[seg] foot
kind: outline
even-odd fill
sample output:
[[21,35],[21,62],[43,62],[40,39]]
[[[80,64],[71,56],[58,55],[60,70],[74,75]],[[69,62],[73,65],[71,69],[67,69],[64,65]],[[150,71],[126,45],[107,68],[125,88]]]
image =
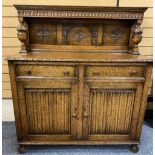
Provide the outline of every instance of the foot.
[[129,149],[130,149],[131,152],[136,153],[140,150],[139,149],[138,145],[134,144],[136,145],[131,145]]
[[19,153],[25,153],[26,151],[26,146],[22,145],[19,145],[18,150]]

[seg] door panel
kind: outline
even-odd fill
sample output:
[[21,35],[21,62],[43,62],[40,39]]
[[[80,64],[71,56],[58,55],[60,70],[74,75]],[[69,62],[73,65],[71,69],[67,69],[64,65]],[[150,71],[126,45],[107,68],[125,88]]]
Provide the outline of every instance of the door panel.
[[[18,86],[19,102],[21,113],[21,118],[23,133],[23,139],[28,140],[29,140],[33,137],[36,140],[70,140],[76,138],[75,135],[74,121],[76,121],[76,119],[71,119],[71,115],[75,112],[71,110],[77,105],[77,99],[76,95],[77,91],[77,84],[68,82],[59,82],[60,85],[56,84],[52,84],[52,87],[46,87],[48,81],[45,82],[43,81],[40,82],[36,81],[31,85],[31,82],[27,82],[25,81],[23,82],[17,82]],[[65,87],[64,89],[63,87],[63,83]],[[49,80],[49,84],[50,86],[50,82]],[[68,88],[66,87],[68,84]]]
[[26,96],[26,103],[27,117],[29,124],[29,133],[32,134],[69,134],[70,132],[70,115],[71,109],[69,108],[71,103],[70,99],[71,97],[71,93],[69,89],[27,89],[25,90]]
[[[85,88],[85,98],[83,120],[83,127],[84,139],[87,140],[103,140],[108,139],[108,137],[113,140],[117,140],[119,136],[121,140],[129,139],[127,140],[134,138],[134,134],[133,130],[136,130],[136,121],[138,116],[138,112],[140,107],[140,103],[142,92],[142,88],[143,84],[141,83],[119,83],[119,89],[117,85],[115,88],[116,83],[95,83],[95,85],[92,81],[92,83],[87,83],[86,87]],[[86,112],[87,116],[88,117],[84,117]]]
[[131,120],[133,108],[134,98],[135,94],[135,90],[128,90],[119,89],[121,90],[107,89],[92,89],[90,92],[90,121],[91,119],[90,126],[90,134],[129,134]]

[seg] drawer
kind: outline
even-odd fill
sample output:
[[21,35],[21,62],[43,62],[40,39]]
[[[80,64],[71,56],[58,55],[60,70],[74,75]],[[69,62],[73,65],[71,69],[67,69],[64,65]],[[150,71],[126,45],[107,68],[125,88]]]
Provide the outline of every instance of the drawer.
[[19,76],[36,76],[53,77],[75,77],[76,75],[76,67],[74,66],[56,66],[40,65],[17,65],[16,68],[16,75]]
[[85,76],[88,77],[144,77],[145,67],[146,66],[90,66],[86,67],[86,69]]

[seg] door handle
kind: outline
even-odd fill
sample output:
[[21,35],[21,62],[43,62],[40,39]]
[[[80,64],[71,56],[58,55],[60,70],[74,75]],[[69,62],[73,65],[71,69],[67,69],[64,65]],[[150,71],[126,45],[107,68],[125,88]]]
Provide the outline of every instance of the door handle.
[[77,116],[76,113],[73,113],[72,116],[74,118],[78,117]]
[[65,71],[63,72],[64,76],[69,76],[70,74],[70,72],[69,71]]
[[85,118],[87,118],[89,115],[86,113],[84,113],[83,116]]

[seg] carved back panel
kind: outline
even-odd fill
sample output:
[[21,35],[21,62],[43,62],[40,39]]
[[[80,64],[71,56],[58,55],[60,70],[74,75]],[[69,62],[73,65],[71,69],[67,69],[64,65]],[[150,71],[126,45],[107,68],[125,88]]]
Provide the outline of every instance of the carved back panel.
[[30,44],[35,45],[37,46],[32,46],[32,49],[40,45],[44,45],[44,46],[40,46],[40,48],[46,49],[50,46],[45,46],[47,45],[64,45],[69,46],[67,45],[76,46],[90,46],[87,48],[91,49],[91,47],[99,46],[101,48],[99,49],[104,49],[108,45],[110,50],[111,48],[109,47],[115,46],[119,46],[119,49],[128,49],[128,46],[131,28],[131,22],[125,23],[127,22],[110,20],[109,21],[93,20],[55,20],[41,19],[35,20],[37,19],[32,19],[29,21],[30,35]]
[[57,44],[57,36],[56,31],[57,33],[57,28],[56,24],[44,21],[39,20],[34,22],[32,20],[29,24],[30,30],[30,44],[36,44],[51,45]]

